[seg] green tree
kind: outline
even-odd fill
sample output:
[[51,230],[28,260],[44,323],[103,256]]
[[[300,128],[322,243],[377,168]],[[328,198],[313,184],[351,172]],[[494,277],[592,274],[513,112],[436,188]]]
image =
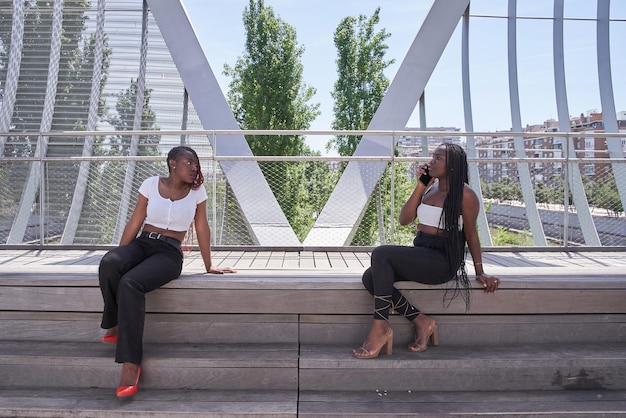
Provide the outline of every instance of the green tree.
[[497,183],[493,183],[490,188],[492,198],[504,201],[518,200],[522,200],[522,196],[521,187],[518,183],[515,183],[507,177]]
[[[241,128],[257,130],[306,130],[319,114],[319,104],[309,104],[316,90],[303,82],[301,57],[305,48],[298,45],[295,29],[275,15],[273,9],[265,5],[263,0],[251,0],[242,14],[246,36],[245,53],[238,58],[234,67],[225,65],[224,74],[230,77],[228,101]],[[302,240],[312,225],[314,209],[310,201],[310,179],[305,176],[309,169],[306,163],[289,163],[261,162],[260,166],[278,202],[298,237]],[[246,137],[252,152],[258,156],[289,156],[313,154],[302,135],[259,135]]]
[[615,178],[613,174],[609,173],[600,181],[590,182],[591,186],[591,192],[589,195],[589,203],[594,206],[605,209],[609,215],[618,216],[624,211],[619,194]]
[[[384,75],[384,71],[394,60],[385,61],[384,56],[388,48],[384,41],[391,35],[383,29],[375,32],[375,27],[379,22],[379,16],[380,8],[377,8],[371,17],[361,15],[357,18],[353,17],[346,17],[339,24],[334,35],[334,42],[337,49],[337,63],[338,78],[334,85],[332,96],[334,100],[334,120],[331,128],[338,130],[363,130],[367,128],[383,97],[389,85],[389,79]],[[340,135],[328,142],[327,147],[336,149],[341,156],[352,156],[361,137]]]
[[[373,117],[389,85],[389,80],[384,74],[384,70],[395,61],[385,61],[384,56],[388,48],[384,41],[390,36],[384,29],[376,31],[375,27],[379,22],[380,7],[371,16],[347,17],[341,20],[334,34],[334,42],[337,49],[337,66],[338,78],[334,85],[332,95],[334,99],[334,117],[332,128],[338,130],[365,130]],[[379,222],[387,217],[390,212],[390,203],[386,196],[392,185],[384,177],[376,187],[374,199],[370,200],[368,206],[352,241],[353,245],[371,245],[385,241],[387,237],[380,231]],[[361,137],[352,135],[338,135],[327,143],[327,149],[335,148],[341,156],[353,155]],[[386,170],[384,176],[390,176],[390,171]]]
[[[235,67],[225,66],[224,74],[232,78],[229,86],[228,101],[242,129],[268,130],[273,129],[304,130],[309,128],[311,123],[319,114],[319,104],[308,104],[317,90],[303,83],[302,76],[303,68],[301,59],[305,47],[298,46],[295,29],[274,15],[273,8],[264,5],[264,0],[250,0],[249,6],[244,9],[243,20],[246,33],[245,53],[237,59]],[[303,136],[249,136],[247,140],[253,153],[257,155],[300,155],[306,148]]]

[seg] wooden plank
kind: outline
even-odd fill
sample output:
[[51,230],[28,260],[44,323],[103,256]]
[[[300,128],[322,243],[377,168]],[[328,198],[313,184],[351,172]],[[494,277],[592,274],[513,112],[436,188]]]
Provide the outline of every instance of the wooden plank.
[[389,391],[381,388],[375,391],[299,391],[299,418],[326,418],[354,416],[377,418],[404,416],[418,417],[513,416],[521,417],[528,416],[538,417],[613,416],[626,413],[626,391],[598,391],[594,390],[562,391],[482,391],[478,388],[472,388],[468,391]]
[[300,268],[314,268],[316,267],[314,257],[314,253],[310,251],[302,251],[300,254]]
[[482,257],[483,258],[483,262],[487,261],[491,264],[499,266],[508,267],[530,267],[537,266],[537,263],[533,263],[523,259],[513,254],[502,254],[484,253]]
[[[297,384],[298,349],[296,344],[144,344],[142,388],[178,389],[176,388],[231,390],[296,390]],[[115,387],[119,369],[111,367],[112,348],[103,344],[85,343],[55,343],[28,341],[0,341],[0,373],[3,377],[3,385],[15,387],[35,386],[62,387]]]
[[[497,267],[546,267],[582,269],[587,268],[606,268],[623,269],[626,264],[626,258],[622,252],[497,252],[490,251],[483,254],[484,262]],[[71,269],[90,266],[96,269],[105,250],[90,251],[68,250],[0,250],[0,265],[7,268],[36,269],[42,266],[65,266]],[[291,258],[296,258],[301,261],[297,267],[308,269],[317,266],[310,261],[311,257],[321,260],[334,258],[337,253],[341,254],[346,264],[348,259],[358,259],[363,267],[368,267],[370,263],[370,251],[334,251],[330,252],[318,251],[314,254],[309,251],[287,251]],[[256,251],[246,251],[216,250],[212,255],[216,264],[231,263],[250,270],[250,264],[245,263],[259,256]],[[202,260],[199,250],[185,252],[185,266],[202,269]],[[333,265],[325,260],[317,268],[332,269]],[[336,268],[345,269],[345,264],[338,263]],[[295,264],[291,262],[288,268],[295,268]],[[263,251],[259,254],[268,253],[273,251]],[[471,266],[471,258],[467,263]]]
[[[433,316],[438,324],[440,346],[468,347],[486,345],[499,346],[503,345],[548,344],[554,343],[565,344],[577,344],[586,339],[600,345],[604,343],[626,343],[626,314],[610,315],[595,315],[589,314],[567,315],[501,315],[497,314],[485,315],[457,315],[441,312]],[[351,315],[318,314],[318,315],[300,315],[300,341],[302,345],[313,344],[345,345],[347,347],[358,346],[366,336],[371,325],[372,315]],[[394,332],[394,345],[402,349],[413,340],[415,331],[413,325],[400,315],[392,315],[389,320]]]
[[343,391],[347,386],[353,390],[374,391],[384,389],[388,391],[462,391],[478,387],[483,391],[561,390],[582,387],[626,389],[626,349],[623,343],[597,345],[593,343],[563,344],[511,346],[485,345],[463,348],[442,346],[432,347],[422,353],[410,353],[403,349],[395,350],[392,356],[382,355],[374,361],[364,361],[353,357],[350,350],[342,346],[302,346],[300,357],[300,390]]
[[287,251],[289,252],[285,252],[283,262],[283,268],[288,269],[292,269],[294,270],[300,267],[300,256],[298,252],[292,251]]
[[347,268],[347,263],[345,262],[343,257],[341,253],[337,252],[326,252],[326,255],[332,269],[333,268],[338,268],[340,269]]
[[261,269],[266,268],[271,254],[271,252],[267,251],[260,251],[258,252],[254,252],[253,255],[253,260],[248,267],[252,269]]
[[218,259],[213,262],[219,267],[237,266],[242,257],[246,254],[244,251],[231,251],[228,255],[221,260]]
[[[298,344],[298,315],[283,315],[257,314],[251,315],[193,314],[150,313],[146,315],[144,338],[144,342],[165,343],[232,343],[261,344],[269,341],[280,344],[287,343]],[[98,342],[104,331],[100,329],[101,313],[34,312],[30,311],[4,312],[0,311],[0,340],[86,342],[84,341]]]
[[121,416],[131,416],[141,418],[168,418],[173,416],[208,417],[237,417],[248,416],[274,418],[297,418],[297,390],[272,390],[268,391],[252,390],[239,391],[171,389],[166,391],[158,389],[148,389],[140,385],[139,393],[129,402],[119,402],[113,409],[111,405],[113,388],[4,388],[0,393],[0,416],[13,416],[47,418],[54,418],[64,416],[110,418],[117,418]]
[[353,251],[343,251],[340,253],[348,269],[356,269],[365,270],[366,267]]
[[316,251],[313,254],[314,261],[315,265],[315,268],[324,269],[328,269],[332,268],[332,265],[330,261],[326,252]]
[[284,251],[274,251],[270,253],[270,256],[267,264],[266,267],[271,269],[282,268],[283,268],[284,264],[284,258],[285,254]]
[[[339,290],[332,287],[323,287],[320,282],[314,290],[305,288],[317,285],[313,282],[302,288],[285,286],[281,289],[272,286],[243,289],[231,288],[160,288],[148,294],[146,308],[147,312],[259,314],[266,313],[295,314],[318,313],[354,314],[367,314],[372,312],[371,296],[358,283],[354,283],[354,289]],[[501,289],[495,294],[486,294],[480,290],[472,292],[472,300],[468,312],[474,314],[540,314],[576,313],[617,314],[626,313],[626,289],[523,289]],[[0,295],[0,305],[5,310],[32,311],[51,311],[102,312],[102,298],[98,288],[28,287],[17,287],[3,286]],[[431,313],[466,313],[465,303],[458,297],[448,305],[444,303],[445,289],[403,289],[403,293],[408,300],[421,310]],[[208,286],[212,280],[206,280]]]
[[369,267],[371,264],[371,252],[355,252],[355,254],[365,268]]

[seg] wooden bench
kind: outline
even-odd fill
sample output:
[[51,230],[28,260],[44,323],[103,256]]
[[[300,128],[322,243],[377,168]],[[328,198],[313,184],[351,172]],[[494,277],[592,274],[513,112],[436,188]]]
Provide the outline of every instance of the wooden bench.
[[[399,401],[407,413],[428,410],[428,392],[440,392],[439,408],[443,411],[457,394],[481,388],[475,401],[459,404],[457,412],[473,412],[492,402],[484,392],[497,392],[504,406],[534,405],[525,412],[539,412],[547,399],[560,406],[567,388],[626,394],[626,276],[622,254],[599,253],[484,253],[485,270],[503,279],[497,294],[485,294],[475,280],[468,312],[461,298],[444,305],[445,286],[427,286],[409,282],[397,283],[408,299],[439,321],[440,346],[419,354],[408,353],[404,347],[413,337],[413,328],[402,317],[392,316],[390,321],[394,329],[394,354],[369,361],[354,359],[349,352],[362,341],[370,325],[373,302],[359,280],[369,253],[354,254],[216,251],[215,261],[238,268],[237,275],[204,275],[199,257],[187,257],[182,277],[147,295],[145,343],[145,372],[140,390],[149,398],[151,391],[192,389],[201,392],[204,401],[190,408],[213,413],[227,390],[234,397],[228,413],[254,410],[261,416],[329,416],[361,410],[367,404],[370,416],[383,416],[384,402]],[[63,255],[51,251],[39,254],[0,255],[0,375],[9,376],[0,386],[23,395],[24,388],[36,386],[49,391],[56,387],[93,387],[96,392],[115,387],[119,370],[112,364],[112,348],[97,343],[102,302],[97,280],[97,264],[103,252],[67,252]],[[593,407],[605,410],[626,410],[619,395]],[[263,410],[245,395],[267,393],[270,400]],[[536,393],[537,402],[528,404],[528,393]],[[68,365],[71,358],[79,358],[78,367]],[[375,390],[388,391],[383,400]],[[65,397],[58,395],[55,401],[63,405]],[[205,399],[214,399],[216,403],[209,408]],[[0,395],[0,416],[3,402],[11,403]]]

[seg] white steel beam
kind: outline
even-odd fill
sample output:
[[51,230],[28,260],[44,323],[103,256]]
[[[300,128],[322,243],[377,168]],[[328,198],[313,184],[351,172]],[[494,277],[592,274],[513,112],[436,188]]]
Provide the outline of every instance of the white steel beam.
[[[609,20],[610,14],[610,0],[598,0],[597,7],[597,54],[599,86],[603,120],[605,132],[610,133],[619,133],[613,90],[611,69],[610,36]],[[618,190],[623,208],[626,209],[626,164],[612,164],[612,169],[617,185]],[[624,152],[622,147],[620,138],[607,138],[606,141],[610,158],[620,159],[624,159]]]
[[[48,132],[51,128],[58,83],[63,15],[63,0],[55,0],[53,7],[51,39],[51,47],[49,56],[48,71],[44,104],[40,126],[40,132]],[[16,215],[6,243],[11,244],[19,244],[23,242],[33,205],[42,180],[42,162],[36,161],[31,163],[30,170],[25,182],[18,211]],[[35,152],[35,158],[45,157],[47,153],[49,136],[39,135]]]
[[[519,95],[519,89],[517,73],[516,24],[516,0],[509,0],[508,9],[508,37],[507,39],[509,87],[513,138],[515,154],[517,158],[526,158],[526,152],[523,139]],[[530,172],[528,163],[517,163],[517,169],[525,206],[532,237],[536,246],[546,246],[547,242],[537,207],[530,176]]]
[[[8,60],[8,67],[4,90],[4,96],[0,108],[0,132],[4,133],[9,131],[17,94],[17,90],[22,56],[24,25],[24,1],[20,0],[13,0],[12,13],[12,18],[11,41]],[[4,156],[4,152],[7,136],[0,136],[0,157]]]
[[[98,0],[94,54],[94,66],[92,74],[92,79],[87,127],[88,132],[97,130],[98,116],[98,109],[100,94],[100,88],[102,68],[102,61],[104,45],[105,0]],[[68,245],[73,244],[78,227],[88,183],[90,169],[91,165],[89,161],[82,161],[80,165],[76,185],[66,223],[61,239],[61,245]],[[83,145],[82,156],[92,156],[93,152],[94,136],[87,136]]]
[[[570,132],[570,125],[565,76],[564,53],[563,25],[564,9],[564,0],[555,0],[554,5],[553,36],[553,51],[555,86],[558,119],[560,132]],[[582,234],[587,245],[600,246],[601,244],[591,213],[583,185],[579,165],[574,163],[570,163],[568,173],[570,174],[567,179],[572,190],[573,201],[575,205]],[[567,245],[567,229],[569,212],[564,205],[564,245]],[[572,140],[565,139],[569,157],[575,157],[574,146]]]
[[[469,0],[435,0],[388,90],[368,127],[368,130],[403,130],[424,91],[426,85],[459,21],[469,4]],[[387,162],[358,162],[352,161],[347,166],[325,206],[305,240],[304,245],[344,246],[349,244],[363,215],[370,197],[377,183],[387,166]],[[392,156],[394,145],[391,138],[377,137],[364,135],[355,151],[354,156]]]
[[[236,130],[240,128],[222,92],[190,22],[181,0],[148,0],[149,5],[176,66],[204,128],[214,130]],[[301,245],[266,181],[256,161],[229,161],[219,163],[235,195],[257,244],[267,246],[288,246]],[[251,156],[252,153],[243,135],[221,136],[217,135],[215,154],[231,156]]]
[[[471,99],[469,64],[469,5],[464,14],[463,20],[462,43],[462,81],[465,128],[466,132],[474,132]],[[478,216],[477,223],[480,240],[483,246],[492,246],[492,239],[486,215],[480,180],[479,168],[477,162],[469,162],[469,177],[470,185],[476,193],[478,197],[481,209]],[[466,145],[467,153],[469,158],[477,158],[477,154],[474,135],[466,138]]]

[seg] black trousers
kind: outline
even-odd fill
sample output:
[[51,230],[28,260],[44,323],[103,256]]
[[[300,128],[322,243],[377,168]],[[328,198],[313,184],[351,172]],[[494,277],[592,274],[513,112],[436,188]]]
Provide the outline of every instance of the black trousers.
[[390,308],[412,320],[419,314],[419,310],[410,304],[395,287],[394,283],[400,281],[412,281],[424,284],[435,285],[445,283],[453,279],[458,266],[450,266],[445,251],[445,243],[442,237],[419,232],[414,240],[414,246],[405,246],[385,245],[377,247],[373,250],[371,257],[371,266],[363,273],[362,280],[365,287],[375,298],[374,318],[386,320],[389,316]]
[[101,328],[108,329],[118,325],[118,341],[116,351],[115,361],[119,363],[128,362],[141,365],[143,350],[142,346],[145,315],[145,294],[179,277],[182,270],[183,259],[181,249],[166,242],[145,237],[139,237],[127,245],[115,248],[104,255],[99,265],[99,281],[104,303],[104,310],[102,318]]

